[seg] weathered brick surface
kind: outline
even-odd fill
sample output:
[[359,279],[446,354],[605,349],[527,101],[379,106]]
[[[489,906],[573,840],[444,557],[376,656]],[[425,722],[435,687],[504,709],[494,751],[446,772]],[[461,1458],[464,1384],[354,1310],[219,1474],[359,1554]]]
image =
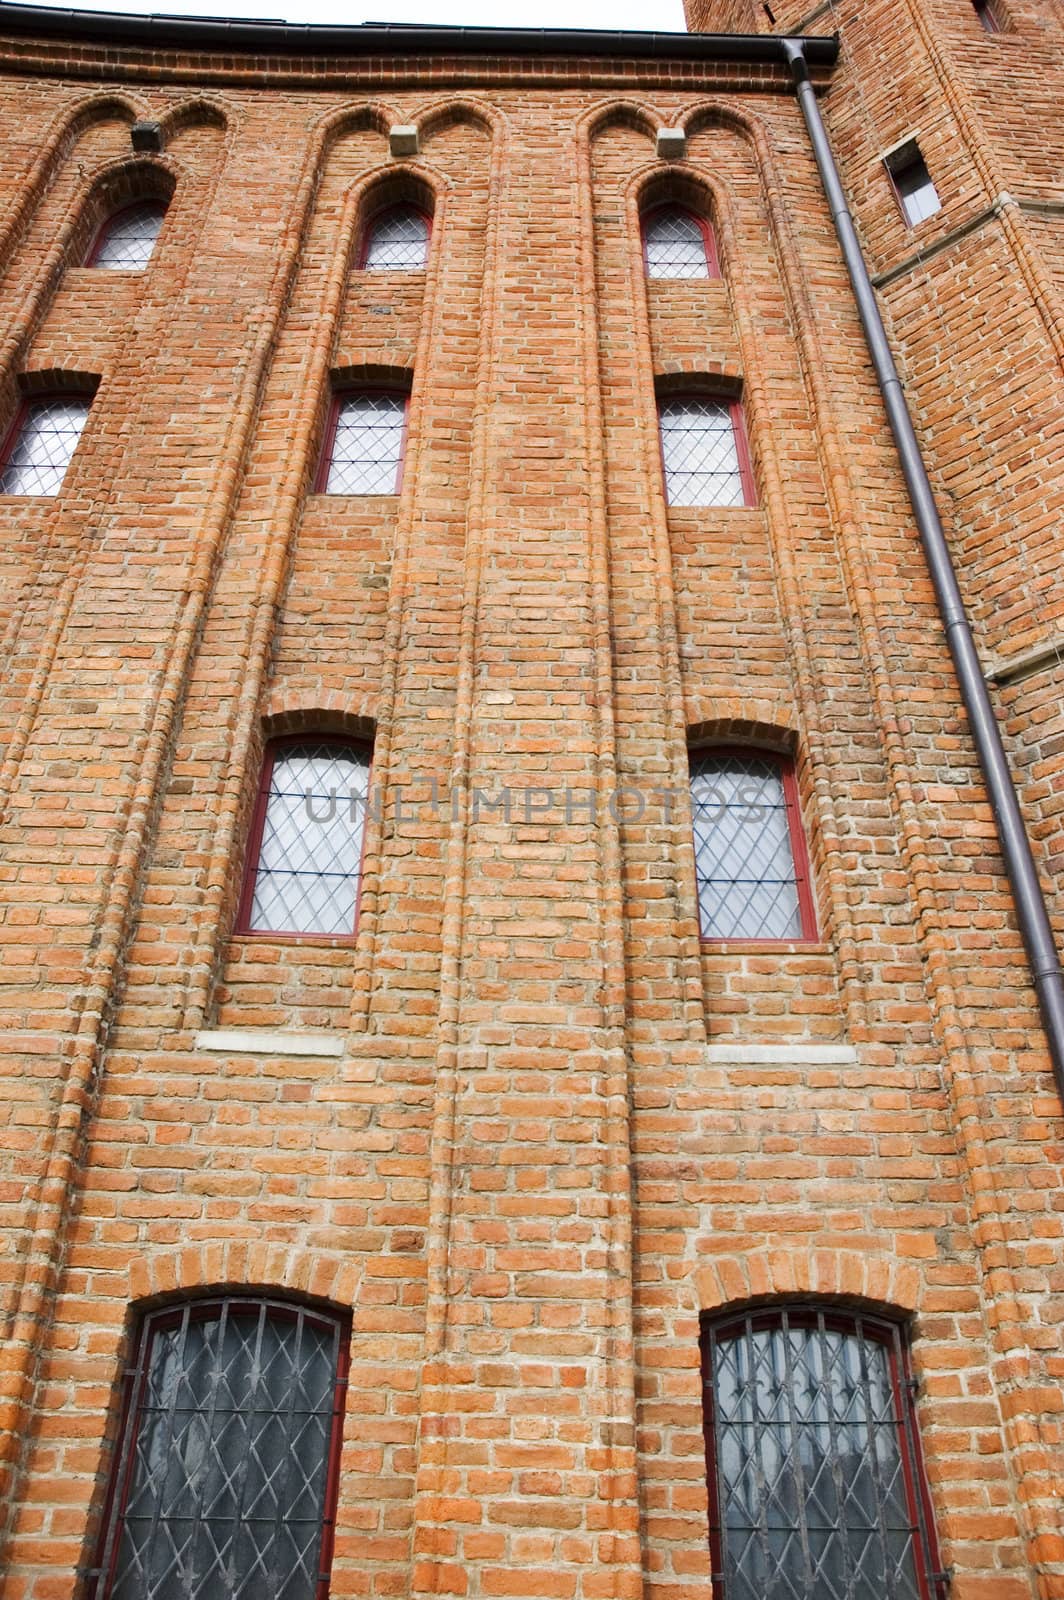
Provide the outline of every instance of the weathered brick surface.
[[[3,1600],[76,1597],[102,1506],[120,1373],[137,1307],[182,1291],[252,1285],[324,1297],[352,1310],[353,1334],[333,1595],[710,1600],[697,1341],[699,1312],[776,1294],[828,1294],[912,1316],[922,1431],[939,1532],[959,1600],[1062,1596],[1062,1125],[987,808],[895,460],[797,111],[778,68],[596,60],[272,61],[69,46],[59,35],[0,43],[0,332],[7,416],[22,372],[98,375],[90,425],[59,499],[0,503],[2,788],[3,1417],[10,1507]],[[825,103],[988,661],[1052,641],[1059,626],[1060,384],[1052,288],[1059,173],[1035,124],[1050,122],[1051,23],[1010,5],[1027,51],[935,6],[839,7],[845,52]],[[232,932],[263,740],[310,727],[375,736],[375,785],[358,940],[284,941]],[[794,752],[817,893],[817,943],[732,949],[699,945],[685,788],[687,739],[718,737]],[[661,494],[654,387],[706,375],[743,387],[758,503],[740,511],[666,509]],[[410,384],[410,429],[400,494],[361,500],[313,493],[330,373]],[[1002,686],[999,701],[1050,890],[1064,858],[1059,668],[1051,662]],[[95,274],[76,265],[100,208],[134,182],[174,191],[161,242],[143,277]],[[713,217],[722,280],[645,284],[638,210],[673,193]],[[426,273],[375,279],[349,270],[360,224],[373,205],[404,193],[431,199],[436,224]],[[916,262],[877,156],[916,126],[945,205],[919,237],[943,248]],[[342,1059],[197,1051],[195,1032],[218,1025],[324,1030],[345,1040]],[[705,28],[768,27],[734,1],[691,10]],[[163,155],[133,159],[127,129],[136,116],[163,121]],[[683,169],[655,160],[658,124],[687,125]],[[420,125],[420,156],[388,158],[391,123]],[[991,205],[1003,187],[1042,212]]]

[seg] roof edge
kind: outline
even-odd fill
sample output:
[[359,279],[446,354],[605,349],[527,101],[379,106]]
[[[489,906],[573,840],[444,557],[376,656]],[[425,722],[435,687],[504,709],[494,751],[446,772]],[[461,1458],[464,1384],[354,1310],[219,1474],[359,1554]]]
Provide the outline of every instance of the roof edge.
[[[294,24],[282,21],[142,15],[0,2],[0,34],[95,41],[112,47],[169,48],[209,52],[218,50],[263,55],[455,55],[616,57],[786,64],[780,36],[768,34],[702,34],[601,30],[477,28],[374,23],[346,26]],[[838,54],[837,36],[813,36],[802,40],[810,67],[833,68]]]

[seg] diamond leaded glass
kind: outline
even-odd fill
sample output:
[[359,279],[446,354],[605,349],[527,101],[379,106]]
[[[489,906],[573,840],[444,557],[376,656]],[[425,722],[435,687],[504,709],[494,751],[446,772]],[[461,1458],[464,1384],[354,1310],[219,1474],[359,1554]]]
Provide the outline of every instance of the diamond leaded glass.
[[727,401],[709,398],[689,397],[661,403],[659,410],[661,437],[668,503],[680,506],[741,506],[746,502],[731,406]]
[[696,876],[702,936],[708,939],[798,939],[804,936],[781,758],[759,752],[726,752],[709,750],[692,754],[690,772]]
[[916,1465],[900,1407],[898,1330],[871,1331],[860,1319],[828,1319],[822,1314],[789,1315],[750,1316],[708,1335],[704,1375],[716,1498],[712,1511],[718,1600],[916,1600],[928,1600],[925,1574],[933,1571],[930,1547],[912,1491]]
[[365,270],[385,270],[414,271],[423,270],[427,263],[429,239],[429,223],[425,215],[414,207],[405,206],[394,208],[378,216],[371,222],[364,263]]
[[187,1305],[182,1312],[158,1313],[146,1329],[135,1379],[134,1403],[122,1447],[114,1517],[103,1551],[100,1600],[313,1600],[323,1592],[321,1572],[330,1450],[338,1440],[340,1321],[293,1306],[232,1299]]
[[651,278],[674,279],[709,278],[711,274],[703,231],[694,217],[679,208],[664,208],[653,213],[645,222],[644,235],[647,276]]
[[368,391],[340,396],[325,486],[326,493],[357,495],[396,493],[403,443],[406,406],[405,396],[385,392]]
[[56,396],[28,403],[0,476],[0,494],[53,496],[58,493],[88,417],[90,402],[87,398],[74,396]]
[[90,264],[94,267],[110,270],[142,271],[148,265],[165,216],[165,207],[155,202],[144,202],[124,209],[113,216],[104,226]]
[[325,740],[279,746],[273,751],[248,923],[250,931],[351,935],[354,930],[370,769],[369,750]]

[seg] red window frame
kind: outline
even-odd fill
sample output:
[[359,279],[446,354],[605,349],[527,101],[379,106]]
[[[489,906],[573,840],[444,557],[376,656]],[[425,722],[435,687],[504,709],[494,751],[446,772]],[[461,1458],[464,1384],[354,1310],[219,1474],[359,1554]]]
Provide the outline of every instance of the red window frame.
[[784,1311],[791,1326],[823,1326],[829,1330],[875,1341],[885,1347],[898,1419],[898,1439],[907,1504],[916,1535],[913,1540],[914,1569],[921,1600],[948,1600],[949,1577],[942,1569],[934,1515],[915,1410],[916,1383],[912,1374],[909,1345],[901,1323],[859,1311],[851,1312],[810,1301],[799,1301],[744,1312],[701,1317],[699,1344],[701,1377],[703,1433],[708,1497],[708,1530],[713,1600],[729,1600],[724,1587],[724,1552],[720,1488],[716,1455],[714,1417],[716,1399],[709,1355],[711,1337],[726,1338],[749,1327],[755,1331],[781,1327]]
[[[427,224],[426,259],[431,248],[433,229],[433,214],[420,205],[409,201],[398,201],[380,207],[367,218],[363,228],[356,260],[356,270],[365,270],[373,231],[380,221],[392,212],[401,211],[412,211],[422,217]],[[380,269],[385,270],[425,270],[425,268],[417,269]]]
[[[702,235],[709,280],[718,279],[722,276],[716,247],[714,231],[710,223],[690,208],[681,204],[664,202],[648,209],[641,217],[641,239],[645,275],[650,279],[646,234],[649,221],[663,212],[678,212],[696,224]],[[670,281],[665,279],[651,279],[651,281]]]
[[771,947],[818,942],[819,936],[810,860],[802,817],[796,767],[791,755],[756,745],[723,745],[710,742],[689,747],[688,757],[689,767],[701,754],[746,759],[752,756],[778,764],[782,783],[793,865],[801,931],[796,938],[772,938],[765,936],[753,938],[724,937],[706,934],[702,927],[702,910],[696,875],[695,891],[701,944],[710,950],[725,945],[732,947]]
[[390,491],[363,496],[354,495],[347,498],[384,498],[401,493],[404,473],[409,421],[410,391],[391,385],[366,383],[333,389],[327,416],[318,468],[314,478],[313,492],[325,494],[330,493],[326,486],[330,469],[341,406],[346,399],[369,394],[389,396],[403,400],[403,422],[399,456],[397,460],[394,488]]
[[368,815],[364,818],[351,933],[343,934],[251,928],[250,923],[259,858],[266,820],[270,787],[277,753],[309,742],[350,750],[360,750],[368,755],[367,793],[372,782],[373,768],[373,749],[370,741],[309,731],[301,734],[288,735],[270,740],[265,747],[258,789],[248,837],[243,879],[234,933],[244,938],[278,941],[327,941],[331,943],[352,943],[357,937],[368,832]]
[[[0,475],[7,468],[11,454],[20,435],[26,418],[34,407],[52,402],[78,399],[85,402],[90,415],[95,392],[84,389],[54,389],[22,396],[12,419],[0,443]],[[61,488],[84,436],[84,427],[65,468]],[[13,496],[17,498],[35,499],[40,498],[50,499],[58,497],[59,489],[55,495],[29,496]],[[13,492],[4,490],[0,499]],[[88,415],[84,426],[88,426]]]
[[100,223],[93,237],[90,247],[85,256],[83,264],[87,269],[95,266],[107,232],[114,223],[127,212],[146,206],[154,206],[160,211],[164,220],[168,209],[168,204],[149,195],[128,203],[109,213]]
[[203,1319],[229,1305],[255,1312],[265,1307],[269,1315],[294,1319],[298,1314],[332,1328],[337,1338],[337,1362],[333,1393],[332,1426],[328,1443],[321,1539],[315,1600],[328,1600],[335,1537],[344,1413],[349,1378],[351,1315],[347,1312],[253,1294],[214,1295],[191,1303],[187,1299],[145,1314],[140,1322],[133,1359],[123,1374],[119,1421],[94,1566],[89,1576],[85,1600],[108,1600],[121,1543],[121,1529],[132,1485],[136,1437],[150,1370],[151,1345],[156,1333],[181,1323],[187,1306],[191,1315]]
[[[657,399],[659,452],[666,505],[682,510],[725,512],[757,507],[756,487],[741,398],[710,389],[695,389],[660,394]],[[729,411],[743,496],[742,507],[730,506],[685,506],[681,503],[671,501],[668,494],[668,477],[665,460],[663,431],[661,424],[661,411],[664,406],[691,401],[706,401],[726,405]]]

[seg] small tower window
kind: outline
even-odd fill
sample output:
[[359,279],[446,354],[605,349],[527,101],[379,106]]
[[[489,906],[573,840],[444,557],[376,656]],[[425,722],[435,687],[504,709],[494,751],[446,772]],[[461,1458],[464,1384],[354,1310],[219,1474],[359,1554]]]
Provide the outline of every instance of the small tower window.
[[364,241],[361,267],[369,271],[420,271],[426,267],[431,229],[430,217],[413,205],[400,205],[379,213],[369,221]]
[[973,0],[973,7],[980,24],[987,34],[995,34],[1005,31],[1002,20],[1002,15],[993,0]]
[[58,494],[88,417],[91,402],[88,396],[58,394],[34,399],[24,403],[9,434],[0,471],[0,494],[28,496],[54,496]]
[[690,752],[690,780],[697,892],[702,939],[709,941],[791,941],[816,939],[816,923],[793,763],[786,757],[762,750],[709,748]]
[[356,927],[372,754],[367,746],[321,737],[278,741],[268,747],[251,832],[239,923],[243,932],[351,937]]
[[910,140],[886,158],[885,164],[907,224],[914,227],[940,210],[941,202],[923,157],[915,140]]
[[946,1600],[946,1579],[940,1568],[919,1442],[906,1345],[899,1326],[885,1320],[826,1307],[792,1305],[704,1323],[701,1349],[714,1600],[782,1600],[783,1596],[821,1600],[889,1596],[891,1600]]
[[119,271],[143,271],[149,263],[165,217],[165,206],[156,202],[141,202],[122,209],[105,221],[97,236],[86,263],[90,267]]
[[679,506],[732,507],[755,504],[755,495],[741,407],[736,401],[696,394],[663,400],[659,406],[659,424],[668,504]]
[[347,391],[335,396],[327,429],[317,488],[325,493],[351,495],[389,495],[398,493],[405,439],[407,395],[383,390]]
[[658,279],[703,279],[719,276],[713,236],[708,224],[683,208],[675,206],[662,206],[648,213],[643,222],[644,257],[647,277]]

